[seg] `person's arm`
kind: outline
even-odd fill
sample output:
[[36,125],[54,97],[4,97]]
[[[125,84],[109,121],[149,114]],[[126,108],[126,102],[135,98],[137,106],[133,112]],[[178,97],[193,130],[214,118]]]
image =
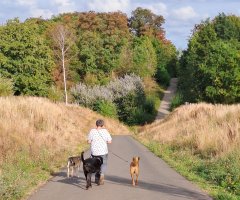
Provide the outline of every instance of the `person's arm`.
[[112,138],[109,132],[107,132],[108,137],[107,135],[107,141],[105,141],[109,144],[113,143],[112,142]]
[[92,135],[91,130],[90,132],[87,139],[87,143],[90,144],[91,144],[92,140]]

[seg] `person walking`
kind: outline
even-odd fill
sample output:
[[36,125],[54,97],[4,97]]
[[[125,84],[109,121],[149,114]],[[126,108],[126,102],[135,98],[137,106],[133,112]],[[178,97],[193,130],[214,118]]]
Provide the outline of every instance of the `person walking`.
[[95,182],[98,184],[103,185],[104,183],[104,175],[106,171],[107,167],[108,153],[108,145],[106,144],[110,144],[112,142],[112,138],[107,129],[104,128],[104,122],[102,119],[98,119],[96,122],[96,128],[91,129],[88,135],[88,142],[91,146],[91,155],[92,157],[97,156],[99,156],[103,158],[103,164],[101,165],[101,169],[100,173],[96,173],[95,176]]

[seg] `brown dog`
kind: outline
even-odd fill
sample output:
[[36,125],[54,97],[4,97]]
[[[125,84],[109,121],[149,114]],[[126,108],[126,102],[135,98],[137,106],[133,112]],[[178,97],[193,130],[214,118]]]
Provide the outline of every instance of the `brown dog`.
[[[71,170],[71,175],[73,178],[73,174],[74,168],[76,169],[77,167],[78,171],[78,174],[79,172],[80,173],[81,157],[79,156],[73,156],[68,158],[67,169],[67,177],[69,177],[70,173],[70,168]],[[79,174],[78,175],[79,178]]]
[[[138,184],[139,168],[139,163],[140,157],[133,157],[133,159],[130,165],[130,173],[132,180],[132,185],[134,186]],[[136,178],[134,181],[134,175],[135,173]]]

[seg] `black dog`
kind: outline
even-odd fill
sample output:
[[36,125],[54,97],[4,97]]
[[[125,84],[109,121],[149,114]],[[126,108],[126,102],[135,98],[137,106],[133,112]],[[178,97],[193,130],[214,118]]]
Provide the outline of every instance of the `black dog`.
[[87,188],[92,187],[91,183],[91,179],[92,173],[100,173],[102,162],[103,164],[103,160],[102,157],[94,156],[93,158],[89,158],[85,160],[84,159],[84,152],[81,153],[81,158],[83,165],[83,169],[87,184],[86,182],[86,189],[89,189]]

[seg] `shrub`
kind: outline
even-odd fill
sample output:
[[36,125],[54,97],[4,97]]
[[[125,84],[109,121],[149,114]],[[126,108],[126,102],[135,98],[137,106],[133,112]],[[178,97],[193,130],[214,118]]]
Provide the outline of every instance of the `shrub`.
[[101,86],[97,85],[93,86],[88,86],[82,83],[77,85],[70,90],[74,98],[75,102],[86,107],[88,107],[100,113],[105,116],[114,117],[118,117],[122,121],[129,125],[144,124],[153,121],[156,115],[156,111],[155,106],[157,100],[156,96],[146,98],[144,90],[144,86],[142,81],[140,77],[132,74],[133,75],[125,75],[124,77],[116,79],[108,84],[109,85]]
[[113,92],[110,90],[105,86],[98,86],[100,85],[92,86],[88,86],[82,83],[80,83],[71,89],[71,93],[73,96],[75,103],[77,103],[86,107],[93,108],[96,101],[101,100],[112,102],[113,102]]
[[143,125],[150,122],[153,122],[156,116],[157,110],[156,112],[155,106],[155,102],[150,98],[140,97],[138,98],[137,96],[139,102],[137,106],[131,109],[131,117],[129,114],[127,117],[128,120],[126,122],[130,125],[134,125],[139,124]]
[[49,89],[48,94],[48,98],[54,102],[61,101],[63,100],[63,92],[57,88],[53,86]]
[[132,92],[125,96],[117,99],[116,100],[115,102],[117,106],[119,119],[130,125],[138,124],[138,119],[136,118],[136,114],[138,113],[139,106],[140,108],[143,103],[143,100],[144,96]]
[[0,96],[6,96],[13,95],[13,84],[12,80],[6,78],[0,77]]
[[84,78],[84,82],[88,85],[94,85],[98,83],[98,81],[97,76],[93,74],[87,73]]
[[104,116],[110,117],[117,118],[117,109],[114,103],[107,101],[102,100],[98,100],[94,105],[94,108],[93,109],[99,113]]
[[160,66],[160,67],[157,68],[157,72],[155,76],[158,83],[159,83],[164,86],[168,86],[170,82],[170,76],[168,72],[165,68]]
[[71,89],[71,92],[75,100],[75,102],[81,105],[88,107],[93,108],[94,103],[98,100],[103,100],[111,102],[113,102],[120,98],[124,97],[130,93],[132,92],[135,93],[143,93],[143,84],[141,78],[135,75],[126,75],[122,78],[116,79],[115,80],[110,82],[108,85],[102,86],[97,85],[93,86],[88,86],[82,83],[80,83]]
[[144,86],[141,78],[137,76],[132,74],[133,75],[125,75],[124,77],[116,79],[105,86],[98,86],[100,85],[92,86],[88,86],[82,83],[79,84],[72,88],[71,91],[76,103],[92,109],[104,115],[113,117],[118,116],[119,119],[130,125],[142,123],[142,117],[146,111],[151,111],[152,109],[149,103],[145,103],[146,100],[144,92]]
[[177,93],[174,97],[171,102],[170,110],[172,111],[173,110],[179,106],[183,104],[183,97],[181,93]]

